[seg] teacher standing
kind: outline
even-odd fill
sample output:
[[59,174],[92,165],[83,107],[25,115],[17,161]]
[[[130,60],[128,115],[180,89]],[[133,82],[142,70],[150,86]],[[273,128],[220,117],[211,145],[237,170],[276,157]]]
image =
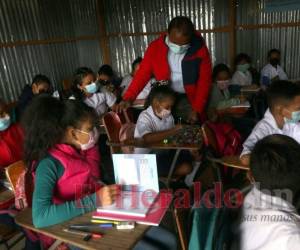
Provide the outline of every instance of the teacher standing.
[[143,89],[149,80],[154,76],[157,81],[166,80],[171,83],[171,87],[177,94],[177,98],[174,111],[175,118],[180,118],[188,122],[195,123],[203,112],[205,108],[209,93],[211,84],[211,62],[210,55],[205,43],[204,39],[195,29],[193,24],[189,18],[182,16],[178,16],[171,20],[168,27],[168,33],[161,36],[149,45],[145,53],[144,58],[137,73],[134,77],[128,89],[123,96],[123,100],[119,105],[117,109],[119,111],[124,108],[129,107]]

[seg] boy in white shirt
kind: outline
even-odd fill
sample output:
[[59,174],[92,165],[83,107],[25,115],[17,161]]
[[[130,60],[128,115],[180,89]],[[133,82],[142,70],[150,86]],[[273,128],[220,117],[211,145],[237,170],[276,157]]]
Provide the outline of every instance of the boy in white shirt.
[[241,161],[248,166],[249,162],[250,154],[256,142],[268,135],[275,134],[282,134],[287,135],[291,137],[300,142],[300,85],[298,84],[287,81],[276,81],[268,88],[267,93],[268,105],[269,107],[266,112],[263,119],[257,123],[249,137],[246,140],[243,145],[243,150],[241,154]]
[[235,62],[236,70],[233,76],[232,75],[231,84],[234,85],[245,86],[253,84],[252,83],[252,76],[250,71],[249,70],[251,62],[251,58],[247,54],[241,53],[235,58]]
[[273,49],[268,52],[268,57],[269,63],[266,65],[264,67],[261,71],[261,84],[264,86],[269,86],[273,81],[280,80],[288,80],[287,74],[285,73],[283,69],[280,65],[280,55],[281,57],[280,51],[276,49]]
[[296,141],[289,137],[284,135],[270,135],[258,142],[255,146],[251,155],[249,178],[253,184],[253,188],[246,196],[243,203],[240,230],[241,236],[239,249],[244,250],[285,250],[300,249],[300,217],[297,210],[299,208],[300,178],[300,146]]
[[[151,91],[148,99],[149,107],[140,114],[136,124],[134,135],[135,138],[142,138],[145,144],[157,143],[161,142],[165,139],[176,134],[182,129],[182,125],[175,125],[171,110],[175,102],[175,94],[173,90],[167,85],[160,85],[157,82],[157,86],[154,86]],[[170,159],[172,159],[172,153],[167,150],[163,150],[154,153],[157,153],[158,172],[160,176],[166,175],[171,165]],[[184,176],[190,173],[192,169],[191,163],[181,161],[180,166],[177,166],[174,174],[178,176]],[[135,148],[135,153],[142,154],[150,153],[153,150],[145,148]]]

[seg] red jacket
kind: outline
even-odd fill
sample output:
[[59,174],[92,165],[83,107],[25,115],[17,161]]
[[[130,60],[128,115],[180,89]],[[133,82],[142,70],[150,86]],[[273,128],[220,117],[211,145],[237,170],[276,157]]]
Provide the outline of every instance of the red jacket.
[[22,159],[23,153],[23,144],[24,138],[23,131],[19,125],[17,124],[12,124],[9,128],[4,131],[0,131],[0,167],[5,167],[13,163]]
[[[210,56],[203,37],[196,32],[191,41],[191,45],[182,61],[182,71],[184,87],[189,100],[194,110],[200,113],[204,110],[208,97],[211,85],[211,74],[212,68]],[[168,62],[168,47],[165,42],[166,35],[163,35],[150,44],[147,49],[140,67],[128,89],[122,98],[126,100],[134,101],[139,93],[140,93],[152,76],[153,76],[158,80],[170,80],[170,76],[171,74]]]

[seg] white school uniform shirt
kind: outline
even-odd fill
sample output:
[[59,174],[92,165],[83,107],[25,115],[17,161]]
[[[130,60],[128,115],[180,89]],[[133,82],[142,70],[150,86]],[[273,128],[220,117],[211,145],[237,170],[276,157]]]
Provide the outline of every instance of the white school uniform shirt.
[[[162,119],[161,119],[155,115],[151,105],[149,107],[140,114],[137,121],[135,130],[134,135],[135,138],[141,138],[145,135],[150,133],[168,130],[174,127],[175,126],[173,117],[171,114],[168,118]],[[135,153],[140,154],[145,154],[150,152],[151,150],[150,149],[140,148],[135,148]]]
[[231,80],[231,84],[236,85],[244,86],[251,85],[252,83],[252,76],[250,72],[250,71],[247,70],[244,74],[243,72],[236,70]]
[[[151,90],[151,85],[154,81],[155,83],[155,79],[151,78],[153,79],[150,79],[144,88],[139,94],[136,99],[137,100],[146,99],[148,96]],[[121,88],[123,87],[122,95],[126,94],[125,93],[129,87],[133,79],[134,78],[130,75],[128,75],[123,78],[123,79],[120,86]]]
[[243,145],[243,150],[241,154],[241,156],[246,154],[250,154],[256,143],[260,140],[269,135],[276,134],[280,134],[292,137],[294,139],[299,143],[300,143],[300,123],[285,123],[282,129],[278,127],[274,117],[273,116],[269,109],[267,109],[262,120],[260,120],[254,128],[249,136],[246,140]]
[[175,53],[170,49],[169,48],[168,55],[168,62],[170,69],[171,74],[170,78],[171,82],[171,87],[175,92],[180,93],[185,93],[184,85],[183,81],[182,70],[182,61],[185,55],[185,53],[181,54],[177,54]]
[[254,186],[251,191],[245,197],[242,209],[243,213],[241,220],[240,229],[241,236],[240,245],[240,250],[296,250],[300,249],[300,217],[292,204],[278,197],[269,195],[260,191]]
[[270,81],[274,78],[278,76],[280,80],[288,80],[287,74],[286,74],[281,66],[277,65],[276,69],[275,67],[273,67],[270,63],[266,65],[265,65],[263,69],[261,71],[261,83],[263,83],[263,77],[265,77],[269,78]]
[[88,105],[90,107],[94,108],[97,114],[100,116],[106,113],[108,108],[108,107],[112,107],[116,102],[117,98],[116,97],[113,93],[106,91],[104,92],[96,93],[91,96],[92,97],[85,98],[84,103]]

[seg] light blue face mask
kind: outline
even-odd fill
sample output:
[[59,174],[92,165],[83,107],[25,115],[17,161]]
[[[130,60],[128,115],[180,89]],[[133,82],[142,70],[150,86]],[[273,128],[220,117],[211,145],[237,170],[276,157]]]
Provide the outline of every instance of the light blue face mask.
[[295,112],[291,112],[291,117],[290,119],[285,117],[284,118],[285,123],[298,123],[300,120],[300,111],[293,111]]
[[181,45],[181,46],[171,42],[169,39],[168,35],[166,38],[166,43],[170,50],[176,54],[182,54],[186,53],[190,46],[189,44],[183,45]]
[[237,70],[243,72],[244,73],[250,68],[250,64],[246,63],[248,64],[245,64],[237,65]]
[[89,85],[85,86],[86,91],[91,94],[93,94],[97,92],[98,88],[97,84],[94,82],[90,83]]
[[4,131],[9,127],[11,123],[10,118],[11,117],[7,116],[3,118],[0,118],[0,131]]

